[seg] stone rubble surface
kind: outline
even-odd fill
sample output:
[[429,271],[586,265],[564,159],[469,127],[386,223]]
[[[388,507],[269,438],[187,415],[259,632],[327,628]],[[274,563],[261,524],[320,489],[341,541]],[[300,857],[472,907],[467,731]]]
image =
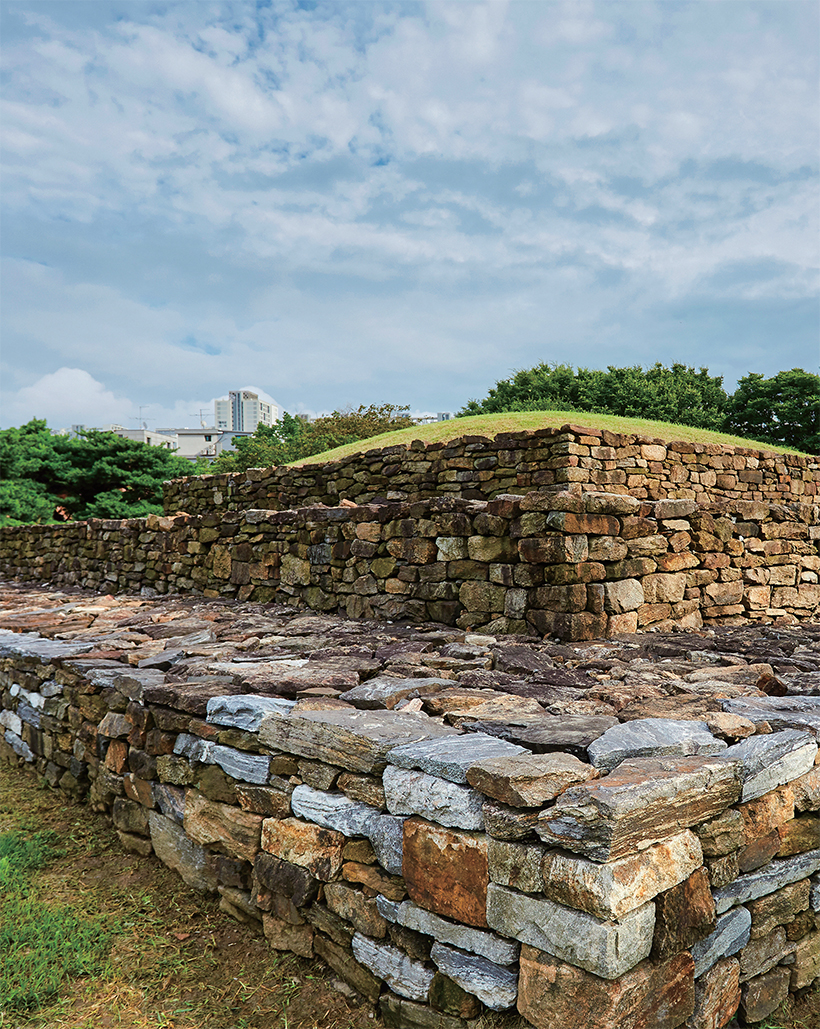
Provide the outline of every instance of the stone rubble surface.
[[[177,596],[117,596],[0,584],[0,760],[33,766],[52,785],[109,813],[124,845],[155,854],[197,891],[221,893],[223,911],[261,926],[272,947],[319,958],[380,1010],[390,1025],[466,1029],[517,1013],[539,1029],[725,1028],[737,1011],[748,1020],[820,977],[820,624],[812,622],[648,632],[574,643],[522,635],[492,635],[436,623],[357,621],[275,605]],[[601,602],[628,614],[631,594],[611,592]],[[676,584],[658,580],[655,596],[675,595]]]

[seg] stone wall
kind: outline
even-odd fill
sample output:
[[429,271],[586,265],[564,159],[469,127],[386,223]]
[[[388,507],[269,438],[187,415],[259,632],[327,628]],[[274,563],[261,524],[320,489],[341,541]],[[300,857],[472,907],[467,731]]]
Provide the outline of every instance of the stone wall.
[[726,501],[701,506],[694,500],[643,501],[624,494],[536,491],[522,496],[502,495],[488,502],[443,497],[408,505],[395,503],[276,512],[262,510],[6,528],[0,531],[0,576],[117,591],[200,592],[205,596],[278,601],[351,616],[436,621],[467,628],[485,626],[489,632],[548,633],[566,639],[588,639],[674,623],[686,627],[735,619],[812,618],[820,611],[820,523],[817,505]]
[[[514,683],[500,668],[519,669],[517,698],[492,689],[452,690],[453,679],[366,677],[361,651],[333,649],[355,687],[315,690],[293,678],[299,642],[329,631],[327,621],[239,612],[225,639],[215,642],[213,629],[231,613],[213,602],[187,614],[150,606],[120,615],[104,602],[96,608],[100,629],[76,630],[71,641],[0,632],[0,759],[34,767],[48,782],[110,814],[124,847],[160,858],[197,891],[220,893],[222,910],[263,930],[272,947],[322,959],[380,1011],[387,1026],[409,1029],[487,1029],[512,1008],[537,1029],[720,1029],[739,1011],[744,1024],[758,1023],[820,976],[820,697],[764,695],[752,685],[761,667],[717,662],[704,679],[704,651],[694,650],[673,666],[678,688],[647,694],[667,717],[645,717],[624,707],[616,718],[586,718],[584,730],[544,710],[557,691],[520,682],[521,670],[560,671],[541,643],[494,653],[473,634],[447,646],[481,682]],[[242,665],[251,630],[258,645],[266,628],[283,645],[281,677]],[[504,695],[528,714],[511,726],[491,719]],[[447,634],[385,640],[387,647],[427,647]],[[132,665],[135,638],[168,645]],[[615,681],[606,696],[626,703],[627,683]],[[83,605],[77,597],[66,617],[82,620]]]
[[814,501],[820,481],[820,460],[770,451],[676,442],[567,425],[561,428],[501,434],[492,439],[468,435],[447,443],[425,444],[421,442],[373,450],[331,463],[249,470],[242,473],[195,477],[167,482],[163,504],[167,515],[182,511],[193,514],[248,509],[280,510],[321,503],[335,507],[343,498],[362,504],[378,498],[409,502],[447,494],[485,501],[503,493],[525,493],[541,487],[575,485],[582,490],[628,493],[641,499],[679,498],[705,500],[718,498],[776,502]]

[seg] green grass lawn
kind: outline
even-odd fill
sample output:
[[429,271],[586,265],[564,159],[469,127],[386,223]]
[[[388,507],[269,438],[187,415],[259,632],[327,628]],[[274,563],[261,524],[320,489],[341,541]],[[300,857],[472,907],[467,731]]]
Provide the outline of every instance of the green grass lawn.
[[611,415],[572,411],[547,411],[478,415],[421,425],[383,434],[327,451],[294,463],[300,465],[323,463],[337,460],[373,449],[402,444],[407,445],[418,439],[425,443],[446,442],[465,435],[475,435],[490,438],[504,432],[516,432],[547,427],[559,427],[568,423],[579,426],[625,434],[638,434],[670,441],[713,443],[786,453],[800,453],[789,448],[779,447],[709,430],[663,422]]

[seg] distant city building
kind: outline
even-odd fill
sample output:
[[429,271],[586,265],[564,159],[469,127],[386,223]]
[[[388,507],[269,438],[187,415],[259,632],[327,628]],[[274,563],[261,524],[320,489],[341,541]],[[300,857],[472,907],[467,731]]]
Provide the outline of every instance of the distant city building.
[[419,417],[415,420],[416,424],[428,424],[450,420],[454,417],[452,413],[448,412],[440,412],[435,415],[424,415]]
[[266,403],[260,400],[257,394],[248,390],[230,391],[227,398],[220,398],[214,401],[215,425],[216,430],[229,430],[253,433],[259,424],[270,425],[279,420],[281,415],[279,405]]

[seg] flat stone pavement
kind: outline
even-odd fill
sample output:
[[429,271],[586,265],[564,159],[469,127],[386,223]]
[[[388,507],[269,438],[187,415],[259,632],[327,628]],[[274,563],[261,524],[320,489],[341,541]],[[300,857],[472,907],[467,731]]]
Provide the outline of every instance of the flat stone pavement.
[[[506,739],[536,753],[564,750],[586,759],[589,746],[615,724],[642,718],[704,721],[712,733],[731,744],[767,727],[760,724],[771,708],[750,699],[820,696],[820,622],[722,627],[694,631],[646,632],[573,644],[526,636],[488,636],[434,623],[415,624],[350,620],[277,605],[201,599],[190,595],[102,595],[79,589],[59,590],[0,582],[0,657],[10,633],[51,640],[62,655],[153,670],[163,704],[202,714],[209,698],[219,695],[251,694],[284,697],[309,707],[312,698],[340,708],[420,710],[458,728]],[[794,711],[803,728],[808,718]]]

